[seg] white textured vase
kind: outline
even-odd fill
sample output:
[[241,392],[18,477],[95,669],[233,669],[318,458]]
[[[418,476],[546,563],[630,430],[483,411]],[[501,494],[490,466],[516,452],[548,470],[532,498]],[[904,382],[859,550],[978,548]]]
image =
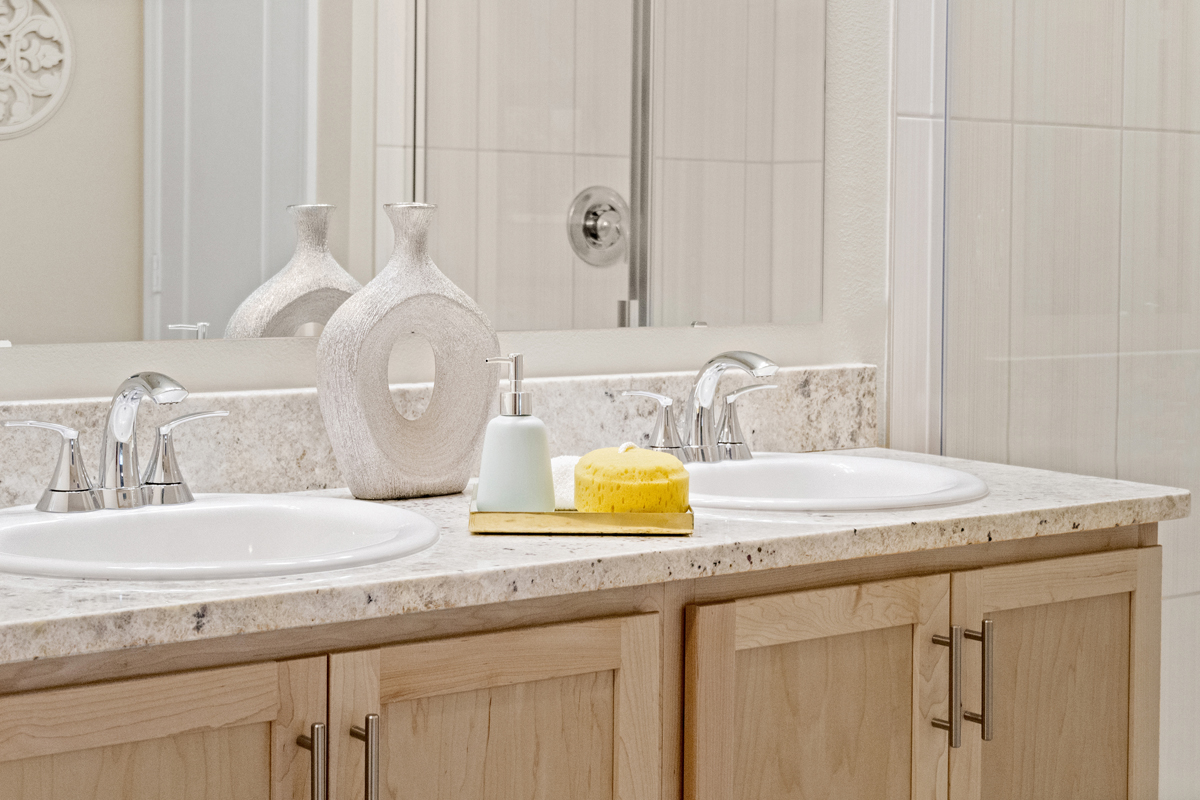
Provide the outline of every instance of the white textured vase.
[[336,208],[331,205],[295,205],[287,207],[296,224],[297,244],[293,256],[284,268],[269,279],[241,303],[230,319],[225,331],[225,338],[292,337],[301,325],[312,323],[324,324],[349,297],[361,289],[361,285],[340,266],[329,251],[327,239],[330,213]]
[[[318,389],[321,408],[341,474],[355,496],[364,499],[386,499],[458,493],[464,489],[477,459],[497,386],[496,374],[484,359],[500,354],[495,330],[475,302],[435,267],[427,252],[427,234],[436,206],[420,204],[395,204],[384,206],[395,230],[395,248],[385,269],[363,289],[344,303],[327,323],[318,345]],[[413,332],[426,338],[435,356],[435,383],[428,407],[417,420],[407,420],[397,410],[388,385],[388,359],[398,338]]]

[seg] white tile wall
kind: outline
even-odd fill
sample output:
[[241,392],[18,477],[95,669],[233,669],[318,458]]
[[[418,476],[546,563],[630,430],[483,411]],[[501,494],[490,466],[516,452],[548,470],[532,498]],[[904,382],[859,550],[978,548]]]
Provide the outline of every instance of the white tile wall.
[[1096,125],[1120,125],[1122,116],[1122,77],[1124,38],[1123,0],[1014,0],[1013,109],[1015,121]]
[[1193,0],[1126,0],[1124,124],[1130,127],[1177,131],[1200,131],[1200,5]]
[[1009,459],[1011,463],[1111,477],[1116,473],[1118,298],[1120,229],[1120,133],[1114,130],[1014,125],[1011,273]]
[[944,432],[946,454],[989,461],[1008,462],[1008,419],[1009,415],[1012,191],[1012,126],[1006,123],[953,121],[949,129],[951,160],[949,167],[946,219],[946,344]]
[[1200,594],[1164,600],[1162,620],[1164,634],[1163,641],[1161,683],[1163,701],[1161,711],[1159,800],[1194,800],[1200,793],[1200,772],[1197,768],[1197,754],[1200,750],[1200,683],[1197,679],[1197,666],[1200,662]]
[[[947,246],[946,452],[1200,490],[1200,168],[1200,8],[1191,0],[998,0],[956,3],[951,18],[951,124]],[[1197,664],[1200,620],[1200,519],[1163,524],[1164,570],[1161,797],[1200,798]],[[986,198],[1011,175],[1011,216],[1007,232],[998,201]],[[998,352],[1008,347],[1008,384],[989,382]],[[1011,135],[1011,154],[996,140]]]

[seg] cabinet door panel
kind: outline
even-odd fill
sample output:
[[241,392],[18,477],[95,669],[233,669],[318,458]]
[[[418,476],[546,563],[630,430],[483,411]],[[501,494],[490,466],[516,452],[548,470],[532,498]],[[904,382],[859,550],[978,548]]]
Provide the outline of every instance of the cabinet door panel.
[[[1126,797],[1128,737],[1129,595],[1117,594],[993,613],[996,650],[994,688],[998,706],[993,741],[983,743],[982,794],[983,800],[1011,800],[1040,797],[1122,798]],[[977,733],[972,725],[965,733]]]
[[947,714],[948,662],[945,650],[931,641],[949,628],[949,576],[932,576],[745,599],[688,608],[686,643],[685,698],[685,797],[689,800],[725,800],[729,798],[945,798],[947,790],[947,735],[932,726],[932,719]]
[[480,800],[498,798],[605,800],[612,798],[613,672],[607,671],[393,703],[384,707],[389,757],[385,781],[390,795],[398,800]]
[[350,736],[350,727],[362,725],[365,714],[380,713],[380,795],[391,800],[559,800],[653,800],[659,797],[661,758],[661,649],[658,613],[575,622],[397,645],[377,650],[335,655],[331,659],[331,785],[338,800],[358,800],[364,796],[364,745]]
[[[995,643],[993,662],[993,740],[982,741],[978,725],[964,723],[963,746],[950,752],[951,800],[1006,800],[1010,798],[1083,797],[1093,800],[1157,798],[1157,714],[1161,549],[1152,547],[981,569],[952,575],[952,620],[967,629],[979,629],[983,619],[993,620]],[[980,645],[968,641],[963,662],[964,708],[980,712],[983,680]]]
[[[895,733],[911,730],[912,706],[912,635],[906,628],[897,627],[740,651],[737,655],[736,712],[737,758],[734,771],[734,798],[753,800],[760,798],[908,797],[912,765],[911,737]],[[859,691],[829,691],[835,686],[856,687]]]
[[309,757],[294,741],[312,722],[325,721],[326,658],[317,658],[147,678],[0,698],[0,724],[5,732],[0,743],[0,796],[22,800],[298,800],[309,794]]

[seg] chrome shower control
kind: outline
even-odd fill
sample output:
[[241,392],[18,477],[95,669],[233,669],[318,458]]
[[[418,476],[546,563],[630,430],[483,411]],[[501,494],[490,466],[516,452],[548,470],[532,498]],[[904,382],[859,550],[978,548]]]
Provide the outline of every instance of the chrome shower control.
[[628,204],[615,190],[602,186],[593,186],[582,191],[573,201],[568,212],[568,236],[573,249],[580,259],[593,266],[604,267],[621,261],[626,255],[628,248],[630,213]]

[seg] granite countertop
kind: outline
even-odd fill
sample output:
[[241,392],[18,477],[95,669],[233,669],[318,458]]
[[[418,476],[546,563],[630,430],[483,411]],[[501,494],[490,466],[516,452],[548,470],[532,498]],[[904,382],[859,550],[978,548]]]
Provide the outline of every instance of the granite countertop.
[[[697,513],[692,537],[625,537],[473,536],[467,532],[468,501],[465,495],[402,501],[395,504],[422,513],[438,524],[442,538],[426,551],[397,561],[331,572],[284,577],[217,581],[143,582],[65,580],[0,574],[0,664],[355,620],[752,571],[1091,530],[1181,518],[1190,512],[1190,494],[1185,490],[1017,467],[876,449],[843,452],[944,465],[975,474],[987,482],[992,493],[979,501],[946,507],[865,513]],[[326,490],[318,494],[350,497],[346,490]]]

